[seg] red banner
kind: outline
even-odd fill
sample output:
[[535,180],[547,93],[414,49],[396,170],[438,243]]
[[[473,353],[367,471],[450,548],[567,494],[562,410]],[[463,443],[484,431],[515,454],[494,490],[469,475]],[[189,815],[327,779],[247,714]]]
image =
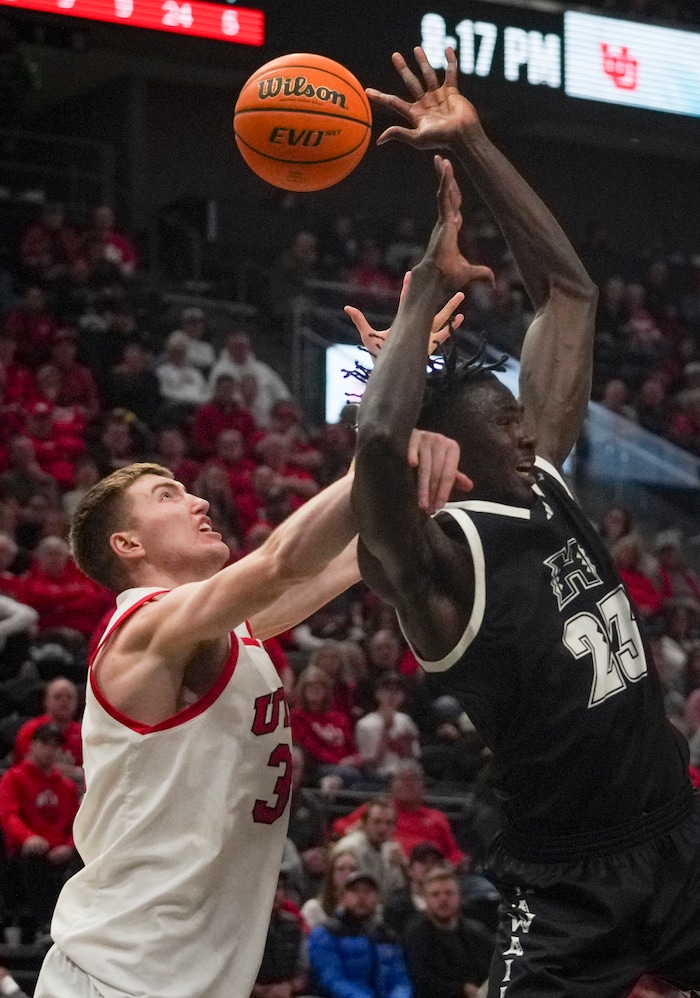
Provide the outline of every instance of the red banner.
[[174,33],[189,36],[211,38],[221,41],[258,46],[264,43],[264,13],[258,10],[220,5],[199,0],[93,0],[0,0],[0,4],[9,7],[70,16],[92,20]]

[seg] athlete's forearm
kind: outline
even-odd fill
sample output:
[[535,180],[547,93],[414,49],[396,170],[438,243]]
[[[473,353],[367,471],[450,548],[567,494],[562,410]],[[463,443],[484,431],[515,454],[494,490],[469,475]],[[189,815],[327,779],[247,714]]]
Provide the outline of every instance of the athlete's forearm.
[[546,301],[552,284],[557,283],[573,296],[587,296],[595,293],[595,289],[569,240],[546,206],[513,166],[488,138],[479,123],[464,129],[455,141],[453,150],[481,196],[492,212],[512,253],[533,304],[539,310]]

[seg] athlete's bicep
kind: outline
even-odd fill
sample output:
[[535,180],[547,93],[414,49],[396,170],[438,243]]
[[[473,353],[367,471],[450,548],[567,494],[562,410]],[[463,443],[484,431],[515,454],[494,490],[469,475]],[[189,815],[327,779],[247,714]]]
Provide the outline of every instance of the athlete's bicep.
[[474,573],[470,549],[458,531],[451,537],[435,519],[428,519],[418,534],[406,537],[402,557],[393,561],[382,561],[360,541],[358,559],[363,579],[370,588],[395,608],[407,637],[420,657],[426,660],[442,659],[459,641],[471,616],[474,599]]

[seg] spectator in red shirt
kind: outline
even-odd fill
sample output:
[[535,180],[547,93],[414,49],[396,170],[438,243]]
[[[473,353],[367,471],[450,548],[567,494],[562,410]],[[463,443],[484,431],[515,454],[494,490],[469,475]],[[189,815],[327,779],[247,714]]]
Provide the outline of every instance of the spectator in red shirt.
[[0,822],[8,854],[8,866],[6,880],[8,906],[22,928],[23,942],[33,942],[37,932],[47,932],[55,903],[66,876],[69,865],[75,858],[72,830],[79,803],[79,796],[75,784],[60,773],[55,764],[63,742],[61,732],[51,724],[43,724],[35,730],[27,758],[7,771],[0,780]]
[[220,433],[225,430],[236,429],[242,434],[247,446],[256,431],[254,419],[248,411],[239,405],[235,395],[236,383],[232,374],[221,372],[214,381],[213,394],[211,401],[197,409],[194,414],[191,435],[196,454],[205,457],[213,455],[215,450],[215,443]]
[[19,552],[19,548],[16,542],[9,534],[2,532],[0,536],[0,594],[9,596],[21,602],[23,595],[23,579],[17,571],[13,571]]
[[[393,836],[400,846],[407,860],[414,846],[421,842],[429,842],[436,846],[453,866],[463,869],[469,864],[468,857],[458,846],[448,820],[442,812],[424,804],[425,783],[421,765],[413,760],[405,760],[398,765],[390,787],[391,798],[396,810],[396,824]],[[333,835],[343,836],[357,825],[367,807],[366,803],[351,813],[336,820],[333,825]]]
[[50,284],[66,273],[71,264],[80,257],[82,250],[82,241],[78,232],[66,223],[64,206],[50,202],[43,207],[39,219],[27,227],[21,235],[19,245],[19,257],[24,277],[28,281],[36,281],[42,284]]
[[644,619],[648,620],[661,613],[663,602],[661,592],[657,589],[649,575],[645,572],[642,562],[644,548],[640,537],[632,533],[619,539],[611,548],[611,557],[628,591],[630,598]]
[[278,486],[303,502],[317,494],[319,487],[312,475],[294,463],[288,440],[282,435],[269,433],[257,445],[256,454],[260,462],[273,470],[278,480]]
[[99,205],[93,209],[91,226],[85,235],[85,244],[88,250],[89,258],[96,263],[102,262],[114,267],[123,278],[131,278],[137,269],[137,256],[133,241],[123,233],[117,230],[114,209],[108,205]]
[[80,722],[76,720],[78,705],[78,690],[74,683],[63,677],[58,677],[47,684],[44,697],[44,713],[25,722],[17,734],[14,749],[14,764],[18,765],[29,753],[33,736],[39,727],[46,724],[52,724],[60,733],[63,739],[55,764],[62,774],[82,787],[83,777],[82,731]]
[[89,423],[100,412],[100,402],[95,380],[89,368],[77,361],[78,341],[78,332],[70,327],[62,327],[56,331],[51,347],[51,362],[59,371],[61,375],[60,389],[56,403],[60,406],[75,406]]
[[22,407],[35,399],[36,391],[33,373],[29,368],[14,361],[17,350],[17,339],[4,328],[0,333],[0,379],[4,388],[4,404],[9,405],[16,404]]
[[188,491],[192,491],[195,481],[201,470],[201,464],[189,456],[188,442],[180,426],[165,426],[158,431],[154,461],[171,470],[176,480],[182,483]]
[[39,401],[32,404],[27,412],[26,423],[26,432],[33,445],[37,461],[42,470],[54,478],[63,491],[73,487],[75,479],[75,461],[85,452],[86,444],[82,438],[70,432],[69,426],[60,427],[54,419],[54,408],[48,403]]
[[9,469],[0,476],[0,494],[6,499],[14,499],[21,505],[25,505],[37,494],[43,495],[53,504],[57,504],[58,490],[56,480],[49,473],[42,469],[37,459],[34,445],[29,436],[21,435],[11,439],[8,446]]
[[17,362],[33,369],[48,359],[50,349],[57,327],[56,321],[48,308],[46,295],[43,289],[37,286],[28,286],[25,291],[18,305],[7,314],[4,323],[4,332],[15,339],[17,346]]
[[210,460],[224,469],[228,476],[234,496],[252,492],[252,476],[256,466],[256,462],[245,454],[245,443],[243,435],[238,429],[227,429],[218,434],[215,443],[215,454]]
[[313,651],[309,660],[309,665],[315,666],[323,671],[331,682],[332,698],[331,706],[345,715],[353,724],[358,712],[354,697],[354,684],[347,681],[344,674],[345,668],[345,659],[342,646],[338,641],[330,640],[322,643]]
[[74,643],[77,635],[87,639],[113,601],[113,596],[85,576],[73,562],[68,545],[61,537],[52,536],[43,538],[37,546],[34,559],[25,580],[24,599],[27,604],[34,607],[39,613],[38,631],[43,637],[49,632],[58,632],[58,637]]
[[352,738],[352,730],[349,718],[331,706],[332,688],[331,681],[323,671],[313,666],[308,666],[298,678],[294,692],[294,705],[290,714],[293,741],[304,751],[310,782],[315,783],[325,776],[331,775],[338,776],[343,785],[350,785],[358,780],[361,774],[356,764],[358,760]]

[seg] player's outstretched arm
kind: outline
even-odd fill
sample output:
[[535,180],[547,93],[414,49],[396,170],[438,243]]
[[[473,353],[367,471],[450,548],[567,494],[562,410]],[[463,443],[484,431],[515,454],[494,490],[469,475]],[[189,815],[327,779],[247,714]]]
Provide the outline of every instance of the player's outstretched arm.
[[436,167],[440,181],[438,196],[439,216],[424,258],[413,271],[409,287],[379,354],[360,406],[352,503],[360,531],[359,559],[365,581],[396,607],[409,636],[424,658],[439,658],[453,647],[463,631],[468,612],[468,591],[463,603],[449,597],[460,590],[456,579],[468,577],[468,553],[456,550],[437,525],[419,507],[416,497],[417,486],[406,457],[410,435],[419,415],[425,384],[427,355],[433,319],[441,303],[471,280],[473,269],[459,251],[457,239],[462,224],[461,197],[450,163],[436,156]]
[[448,148],[456,155],[496,219],[509,246],[537,313],[524,341],[521,357],[521,395],[530,429],[539,438],[538,452],[559,466],[577,439],[590,394],[594,322],[597,292],[568,239],[545,205],[485,134],[473,105],[457,90],[457,61],[453,49],[447,49],[447,68],[441,84],[421,48],[413,50],[421,76],[414,74],[402,56],[396,52],[392,59],[412,100],[368,90],[373,101],[400,114],[408,125],[390,127],[379,137],[379,142],[397,140],[421,149]]

